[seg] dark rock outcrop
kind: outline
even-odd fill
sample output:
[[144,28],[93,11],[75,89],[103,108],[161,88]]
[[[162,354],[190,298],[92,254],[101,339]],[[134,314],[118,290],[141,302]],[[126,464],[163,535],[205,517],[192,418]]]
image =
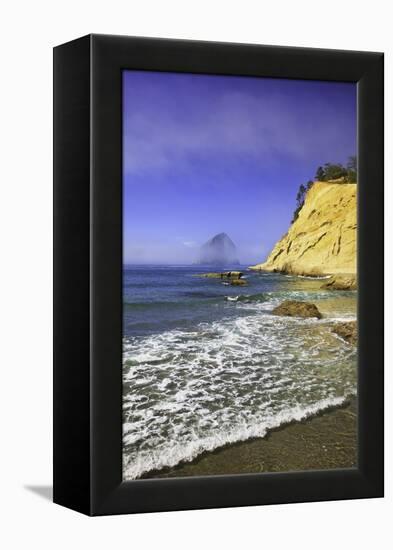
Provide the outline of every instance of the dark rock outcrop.
[[357,344],[357,321],[350,321],[348,322],[336,323],[333,327],[333,332],[345,340],[349,343],[355,345]]
[[316,318],[321,319],[322,315],[319,311],[315,304],[307,302],[301,301],[286,300],[278,306],[274,308],[272,313],[276,315],[287,316],[299,317],[306,318]]
[[225,272],[218,272],[206,273],[197,275],[197,276],[207,278],[232,279],[230,280],[240,279],[243,275],[243,273],[239,271],[229,271]]
[[236,278],[238,279],[232,279],[230,284],[233,286],[246,286],[248,284],[246,280],[241,278]]
[[330,290],[356,290],[357,286],[356,275],[334,275],[321,287]]
[[195,276],[206,278],[211,278],[218,279],[222,280],[226,282],[225,284],[230,284],[234,286],[245,286],[248,284],[247,280],[242,278],[243,277],[243,273],[239,271],[227,271],[225,272],[215,272],[200,274]]

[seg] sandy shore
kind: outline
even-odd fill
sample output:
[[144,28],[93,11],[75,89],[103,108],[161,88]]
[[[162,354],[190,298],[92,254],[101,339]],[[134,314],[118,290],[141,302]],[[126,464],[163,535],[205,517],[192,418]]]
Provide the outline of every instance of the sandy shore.
[[204,453],[191,462],[180,464],[173,468],[147,473],[144,478],[196,476],[273,472],[319,469],[347,468],[356,466],[357,456],[357,403],[355,399],[342,408],[329,411],[301,422],[289,424],[271,432],[264,438],[250,440],[227,446],[208,453]]

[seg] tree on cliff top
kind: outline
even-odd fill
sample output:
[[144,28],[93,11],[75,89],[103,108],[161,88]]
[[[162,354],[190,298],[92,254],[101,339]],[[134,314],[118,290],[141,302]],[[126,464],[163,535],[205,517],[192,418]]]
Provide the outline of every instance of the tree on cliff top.
[[[345,167],[341,164],[324,163],[324,166],[320,166],[317,168],[314,180],[323,182],[334,181],[338,183],[357,183],[357,156],[350,156]],[[302,184],[300,186],[296,196],[296,208],[294,212],[291,224],[295,222],[298,217],[300,211],[304,204],[306,195],[308,191],[312,186],[314,182],[313,180],[309,180],[306,185]]]
[[325,181],[325,172],[322,166],[319,166],[316,172],[315,179],[317,181]]
[[294,212],[291,224],[296,220],[302,207],[303,207],[305,199],[307,192],[311,187],[314,182],[311,180],[309,180],[306,185],[302,184],[299,187],[298,194],[297,192],[296,200],[297,206]]
[[322,166],[318,167],[315,177],[315,181],[323,181],[342,180],[342,183],[356,183],[357,179],[357,156],[349,156],[346,166],[344,166],[340,163],[336,164],[330,163],[325,163],[323,167]]
[[351,156],[348,158],[347,167],[347,178],[349,183],[356,183],[357,181],[357,157],[355,156]]

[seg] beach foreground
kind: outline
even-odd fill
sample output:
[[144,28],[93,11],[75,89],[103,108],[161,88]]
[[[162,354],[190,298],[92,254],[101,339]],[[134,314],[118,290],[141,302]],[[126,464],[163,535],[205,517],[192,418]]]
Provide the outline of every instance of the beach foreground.
[[[336,291],[323,288],[326,279],[299,277],[276,273],[245,272],[240,265],[236,268],[245,274],[246,286],[234,287],[228,281],[201,276],[201,266],[126,267],[124,278],[123,402],[123,475],[125,480],[138,479],[150,472],[155,472],[194,460],[227,445],[264,437],[274,429],[341,406],[356,395],[357,375],[357,348],[337,333],[337,327],[356,321],[356,291]],[[295,317],[276,313],[278,307],[287,303],[316,308],[319,317]],[[249,472],[250,461],[240,453],[217,468],[219,473]],[[283,464],[279,469],[303,468],[302,464]],[[282,460],[281,451],[270,461]],[[261,461],[250,467],[260,471]],[[318,461],[310,467],[323,467]],[[270,465],[265,461],[262,467],[266,470]]]
[[268,472],[279,472],[321,469],[335,469],[356,467],[357,458],[357,401],[353,398],[346,406],[329,411],[301,422],[292,423],[272,431],[264,438],[258,438],[230,445],[201,455],[194,461],[180,464],[175,467],[146,473],[142,478],[161,478],[191,476],[222,475]]

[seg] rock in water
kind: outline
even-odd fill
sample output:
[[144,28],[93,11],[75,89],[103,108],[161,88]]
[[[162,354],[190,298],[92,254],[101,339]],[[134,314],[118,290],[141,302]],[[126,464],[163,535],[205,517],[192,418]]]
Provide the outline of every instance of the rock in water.
[[245,279],[239,278],[237,279],[232,279],[230,284],[233,286],[245,286],[247,285],[247,281]]
[[356,275],[335,275],[330,278],[328,282],[321,287],[330,290],[356,290],[357,288]]
[[200,257],[197,263],[203,265],[230,265],[239,264],[237,257],[236,246],[226,233],[221,233],[216,235],[207,242],[201,247]]
[[309,318],[315,317],[321,320],[322,316],[318,309],[313,303],[298,301],[286,300],[277,307],[273,309],[272,313],[277,315],[286,316],[301,317],[306,318],[311,317]]
[[333,332],[351,344],[356,345],[357,341],[357,322],[355,321],[346,322],[338,323],[333,326]]
[[239,271],[228,271],[224,272],[219,272],[205,273],[194,275],[198,277],[208,278],[229,279],[233,279],[235,280],[240,279],[243,277],[243,273]]

